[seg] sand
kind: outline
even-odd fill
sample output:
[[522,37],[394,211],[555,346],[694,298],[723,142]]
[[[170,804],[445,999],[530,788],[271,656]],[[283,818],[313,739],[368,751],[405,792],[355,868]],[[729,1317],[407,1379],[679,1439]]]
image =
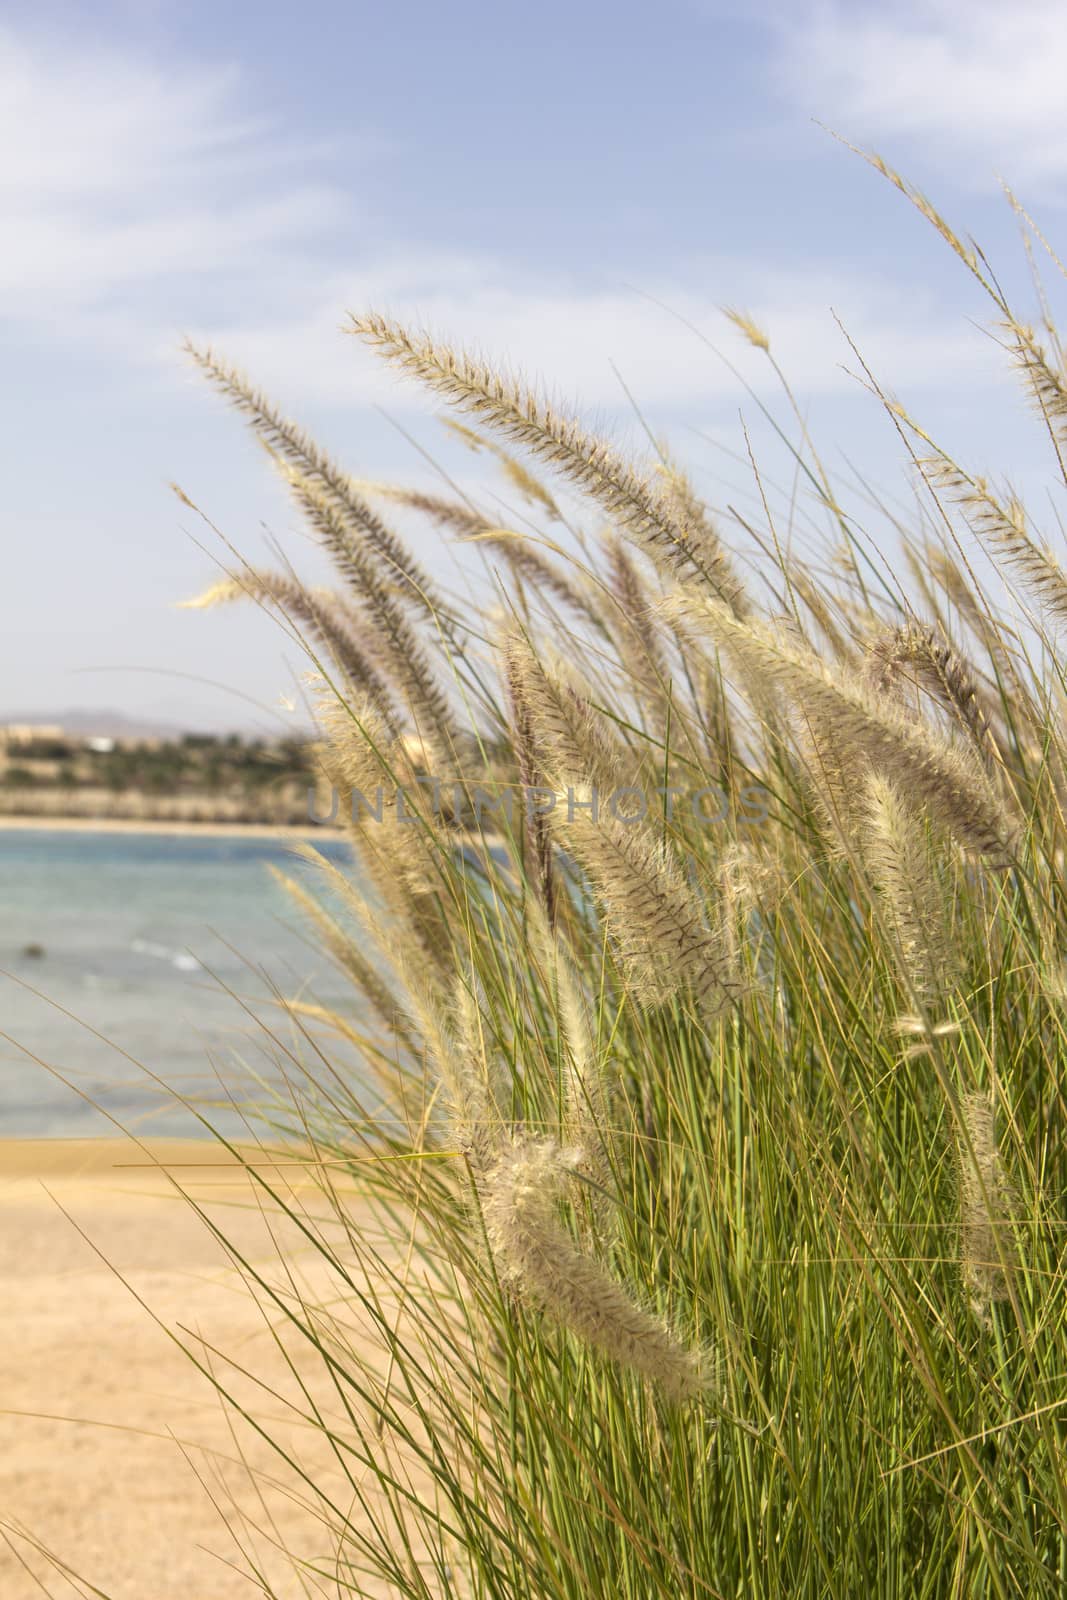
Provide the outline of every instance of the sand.
[[[182,1328],[196,1335],[290,1397],[297,1391],[260,1312],[208,1229],[142,1150],[128,1141],[0,1141],[0,1309],[4,1332],[0,1355],[0,1593],[4,1600],[38,1600],[42,1592],[23,1562],[62,1600],[88,1592],[48,1566],[39,1543],[114,1600],[227,1600],[262,1592],[230,1566],[242,1558],[212,1497],[229,1492],[263,1524],[265,1513],[240,1466],[218,1463],[235,1457],[235,1443],[216,1394],[168,1335]],[[247,1254],[277,1276],[277,1252],[246,1175],[209,1142],[157,1141],[149,1149]],[[280,1401],[213,1358],[257,1415],[276,1417],[315,1475],[347,1507],[353,1498],[315,1434],[288,1422]],[[267,1508],[288,1545],[328,1563],[331,1546],[318,1521],[287,1492],[266,1490]],[[283,1228],[280,1233],[312,1292],[337,1299],[337,1283]],[[268,1539],[258,1550],[283,1595],[304,1592]],[[245,1428],[238,1437],[254,1468],[285,1474],[268,1448]],[[325,1578],[316,1593],[338,1592]],[[365,1594],[385,1593],[368,1583]]]
[[263,839],[312,839],[324,837],[343,838],[343,829],[328,824],[314,825],[261,824],[217,821],[200,823],[181,820],[79,817],[37,814],[0,814],[0,831],[32,831],[145,834]]

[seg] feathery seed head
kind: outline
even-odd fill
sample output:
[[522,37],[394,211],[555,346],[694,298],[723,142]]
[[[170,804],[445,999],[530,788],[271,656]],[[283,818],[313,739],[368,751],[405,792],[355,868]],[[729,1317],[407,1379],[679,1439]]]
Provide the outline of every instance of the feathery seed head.
[[351,330],[402,371],[484,425],[493,427],[511,442],[524,447],[597,502],[629,537],[670,575],[708,584],[717,592],[714,573],[705,569],[706,543],[700,524],[689,516],[677,495],[670,502],[624,460],[610,444],[590,433],[528,385],[422,334],[413,334],[384,316],[372,313],[352,318]]
[[[787,688],[802,714],[819,720],[836,741],[930,807],[966,845],[994,865],[1010,864],[1017,846],[1019,825],[989,777],[967,753],[946,742],[925,723],[909,719],[889,701],[875,697],[869,689],[765,625],[738,619],[722,604],[701,597],[700,602],[681,601],[685,615],[702,614],[708,628],[754,680]],[[674,596],[663,603],[668,612],[680,606]]]
[[996,1144],[992,1101],[987,1094],[971,1093],[962,1100],[957,1144],[961,1213],[961,1268],[975,1314],[986,1321],[991,1303],[1009,1296],[1008,1278],[1016,1255],[1012,1224],[1018,1210],[1018,1197],[1005,1169]]
[[724,315],[735,325],[753,347],[760,349],[768,354],[770,350],[770,341],[768,336],[749,314],[730,308],[723,308]]
[[563,1149],[551,1142],[522,1140],[509,1147],[486,1178],[480,1194],[486,1232],[499,1272],[520,1296],[541,1309],[572,1334],[623,1367],[657,1383],[676,1403],[697,1398],[711,1387],[709,1371],[704,1356],[685,1347],[663,1321],[640,1306],[597,1260],[582,1252],[563,1225],[558,1211],[568,1177],[582,1162],[581,1152]]

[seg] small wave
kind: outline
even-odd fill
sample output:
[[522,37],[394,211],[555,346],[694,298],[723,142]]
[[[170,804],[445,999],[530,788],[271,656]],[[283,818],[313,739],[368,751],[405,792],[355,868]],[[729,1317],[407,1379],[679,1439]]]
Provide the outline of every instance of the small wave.
[[201,964],[194,956],[184,951],[177,951],[153,941],[137,938],[132,941],[130,948],[134,953],[147,955],[157,959],[166,961],[178,970],[188,972],[200,970]]

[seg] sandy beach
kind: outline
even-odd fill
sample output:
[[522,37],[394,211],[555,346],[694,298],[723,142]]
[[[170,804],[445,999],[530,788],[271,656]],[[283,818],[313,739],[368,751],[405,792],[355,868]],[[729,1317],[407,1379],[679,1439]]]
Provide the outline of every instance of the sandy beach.
[[[174,1341],[176,1335],[228,1378],[237,1396],[281,1431],[346,1507],[352,1498],[316,1435],[288,1420],[278,1396],[297,1397],[293,1379],[265,1319],[194,1207],[175,1193],[172,1177],[239,1245],[246,1259],[277,1275],[277,1236],[310,1292],[337,1302],[337,1283],[275,1217],[264,1216],[247,1175],[211,1142],[167,1141],[140,1148],[129,1140],[10,1140],[0,1142],[0,1298],[4,1327],[0,1359],[0,1592],[6,1600],[40,1597],[34,1572],[60,1600],[87,1592],[47,1563],[42,1547],[114,1600],[223,1600],[260,1591],[229,1564],[242,1559],[220,1511],[231,1499],[267,1533],[255,1542],[259,1558],[283,1594],[302,1592],[284,1558],[270,1547],[275,1537],[329,1568],[330,1544],[316,1518],[292,1495],[292,1478],[259,1496],[237,1459],[238,1447],[252,1469],[286,1479],[272,1450],[245,1427],[234,1435],[211,1386]],[[301,1184],[301,1170],[287,1167],[273,1174],[279,1184]],[[272,1387],[274,1396],[226,1363],[224,1355]],[[282,1330],[279,1346],[293,1351],[299,1341]],[[304,1180],[308,1205],[315,1204],[316,1190]]]
[[80,817],[20,814],[0,814],[0,831],[28,831],[100,833],[158,834],[186,836],[313,840],[320,837],[343,838],[343,830],[326,824],[301,827],[291,825],[214,822],[204,823],[168,820]]

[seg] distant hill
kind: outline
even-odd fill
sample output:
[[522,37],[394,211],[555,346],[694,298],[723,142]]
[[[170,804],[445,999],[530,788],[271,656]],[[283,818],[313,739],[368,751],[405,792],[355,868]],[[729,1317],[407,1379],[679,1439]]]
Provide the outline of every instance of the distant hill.
[[65,731],[80,737],[104,737],[118,740],[159,738],[169,741],[179,740],[187,734],[221,738],[235,733],[245,741],[256,738],[305,737],[313,732],[312,721],[304,716],[272,716],[268,710],[259,718],[252,716],[247,720],[221,724],[210,717],[177,721],[162,717],[128,715],[113,709],[90,707],[67,707],[29,710],[21,708],[0,712],[0,727],[10,724],[40,724],[61,726]]
[[204,731],[148,718],[131,717],[117,711],[105,709],[68,708],[32,711],[18,710],[0,714],[0,725],[15,724],[42,724],[62,726],[66,731],[83,736],[122,739],[159,738],[177,739],[187,732]]

